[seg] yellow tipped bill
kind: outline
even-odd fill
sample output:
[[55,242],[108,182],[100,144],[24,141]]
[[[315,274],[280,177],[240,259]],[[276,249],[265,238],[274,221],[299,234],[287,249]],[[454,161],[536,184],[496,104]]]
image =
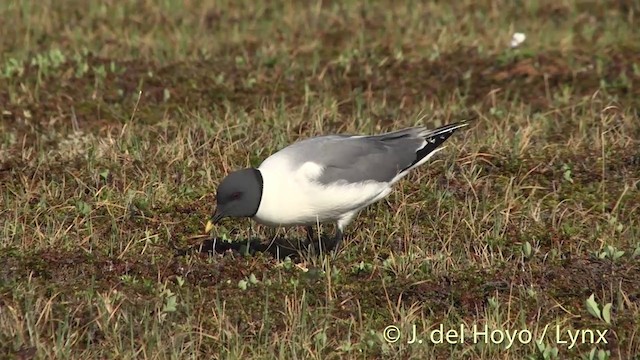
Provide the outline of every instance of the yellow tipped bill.
[[208,233],[213,229],[214,225],[212,221],[210,220],[208,220],[205,226],[205,233]]

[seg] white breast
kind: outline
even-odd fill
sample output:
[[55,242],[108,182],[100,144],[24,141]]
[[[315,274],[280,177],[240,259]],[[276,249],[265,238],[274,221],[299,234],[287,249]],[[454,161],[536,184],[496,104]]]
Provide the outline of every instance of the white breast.
[[263,162],[259,169],[263,178],[263,192],[260,206],[254,218],[258,222],[272,226],[283,226],[310,225],[337,220],[341,215],[368,205],[382,198],[390,192],[390,188],[387,183],[371,182],[356,184],[340,184],[325,186],[314,181],[322,172],[322,166],[312,162],[307,162],[295,169],[286,158],[276,154]]

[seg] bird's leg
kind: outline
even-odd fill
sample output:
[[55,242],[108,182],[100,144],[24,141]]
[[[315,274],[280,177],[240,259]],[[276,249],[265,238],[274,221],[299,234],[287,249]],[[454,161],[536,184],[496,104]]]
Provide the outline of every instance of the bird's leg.
[[322,237],[319,232],[319,228],[317,234],[317,244],[314,235],[315,232],[313,226],[309,225],[305,227],[307,235],[307,243],[305,246],[309,249],[313,251],[314,254],[316,251],[325,247],[324,243],[322,241]]
[[307,239],[309,243],[313,243],[314,239],[314,231],[312,226],[309,225],[305,227],[306,231]]
[[338,252],[342,241],[344,236],[344,230],[347,225],[351,222],[356,215],[357,215],[358,211],[357,210],[344,214],[336,223],[336,232],[331,245],[332,250],[336,253]]
[[335,235],[332,241],[331,248],[336,254],[339,250],[340,245],[343,239],[344,234],[343,231],[340,226],[337,226]]

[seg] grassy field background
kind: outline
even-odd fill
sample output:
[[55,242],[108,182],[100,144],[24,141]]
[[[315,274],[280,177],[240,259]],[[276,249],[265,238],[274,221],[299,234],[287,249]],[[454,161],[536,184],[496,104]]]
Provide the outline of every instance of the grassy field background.
[[[558,0],[425,2],[287,1],[14,0],[0,2],[0,357],[12,359],[51,358],[244,358],[302,358],[637,359],[640,352],[640,10],[639,2]],[[407,177],[387,199],[365,210],[349,228],[343,249],[336,257],[308,255],[287,258],[241,246],[250,238],[268,245],[273,237],[303,238],[302,229],[270,231],[247,220],[227,221],[207,237],[202,230],[214,207],[216,184],[231,170],[254,164],[296,139],[335,132],[374,133],[420,124],[435,126],[472,117],[474,125],[455,134],[435,160]],[[464,338],[436,344],[440,324],[444,330],[466,328]],[[528,38],[518,49],[508,47],[513,32],[524,32]],[[474,326],[493,332],[493,339],[472,332]],[[391,326],[397,326],[401,338],[393,342]],[[422,343],[408,343],[414,329]],[[570,334],[580,335],[572,347]]]

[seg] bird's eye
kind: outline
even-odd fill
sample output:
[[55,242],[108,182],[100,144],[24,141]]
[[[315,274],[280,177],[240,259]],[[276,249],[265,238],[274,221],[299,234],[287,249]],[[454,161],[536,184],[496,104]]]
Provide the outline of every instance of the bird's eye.
[[231,194],[231,198],[232,200],[236,200],[240,198],[241,197],[241,193],[239,192],[235,192]]

